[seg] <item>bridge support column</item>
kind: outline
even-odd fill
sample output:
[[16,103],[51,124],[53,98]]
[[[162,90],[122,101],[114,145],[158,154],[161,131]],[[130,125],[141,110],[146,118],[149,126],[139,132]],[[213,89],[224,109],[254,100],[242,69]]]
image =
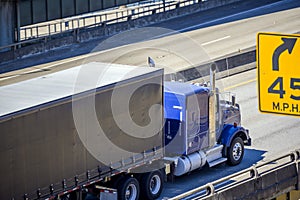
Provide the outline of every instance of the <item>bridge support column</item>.
[[19,13],[17,8],[18,0],[0,0],[0,47],[8,45],[13,43],[17,41],[14,40],[18,40],[18,36],[15,36],[15,29],[20,26],[19,25],[18,13]]

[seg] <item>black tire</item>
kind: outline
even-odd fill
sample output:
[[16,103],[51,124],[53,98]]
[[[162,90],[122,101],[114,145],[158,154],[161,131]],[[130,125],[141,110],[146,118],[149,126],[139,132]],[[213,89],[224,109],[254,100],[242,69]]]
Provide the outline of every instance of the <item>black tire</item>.
[[162,192],[164,183],[163,178],[162,172],[160,170],[156,170],[148,173],[143,174],[141,178],[140,184],[141,190],[141,199],[146,200],[146,199],[149,200],[157,199],[159,197]]
[[118,184],[117,190],[118,194],[118,200],[138,200],[139,198],[140,191],[139,184],[136,178],[130,177],[124,177]]
[[228,161],[227,163],[232,166],[240,164],[243,158],[244,154],[244,145],[243,141],[240,137],[236,137],[231,143],[230,147],[228,148],[227,155]]

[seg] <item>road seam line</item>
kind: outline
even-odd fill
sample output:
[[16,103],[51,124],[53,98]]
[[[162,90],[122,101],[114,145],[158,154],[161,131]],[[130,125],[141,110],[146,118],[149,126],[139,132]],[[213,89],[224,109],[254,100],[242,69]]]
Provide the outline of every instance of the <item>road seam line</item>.
[[238,84],[224,88],[224,91],[226,91],[237,87],[245,85],[249,83],[254,82],[258,79],[256,78],[254,79],[252,79]]
[[208,45],[213,43],[218,42],[222,40],[224,40],[229,38],[232,36],[226,36],[224,37],[210,41],[200,44],[203,46]]

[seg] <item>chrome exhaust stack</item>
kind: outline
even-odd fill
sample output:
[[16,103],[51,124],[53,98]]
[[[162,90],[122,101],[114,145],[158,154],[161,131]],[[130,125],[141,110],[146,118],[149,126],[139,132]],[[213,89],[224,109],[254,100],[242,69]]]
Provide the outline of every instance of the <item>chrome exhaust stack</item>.
[[215,146],[216,142],[216,65],[214,62],[210,67],[210,85],[209,104],[209,146],[210,148],[214,146]]

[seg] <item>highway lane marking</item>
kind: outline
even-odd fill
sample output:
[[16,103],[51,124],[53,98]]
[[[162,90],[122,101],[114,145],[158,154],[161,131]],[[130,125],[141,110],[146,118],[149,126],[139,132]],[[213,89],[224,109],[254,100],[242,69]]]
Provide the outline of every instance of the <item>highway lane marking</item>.
[[211,44],[217,42],[230,38],[232,36],[227,36],[217,39],[207,42],[200,44],[203,46]]
[[20,76],[21,75],[11,75],[13,76],[4,77],[2,78],[1,76],[0,81],[2,81],[13,78]]
[[248,84],[252,82],[258,81],[257,80],[257,78],[249,80],[248,81],[242,82],[238,84],[224,88],[224,91],[226,91],[234,88]]

